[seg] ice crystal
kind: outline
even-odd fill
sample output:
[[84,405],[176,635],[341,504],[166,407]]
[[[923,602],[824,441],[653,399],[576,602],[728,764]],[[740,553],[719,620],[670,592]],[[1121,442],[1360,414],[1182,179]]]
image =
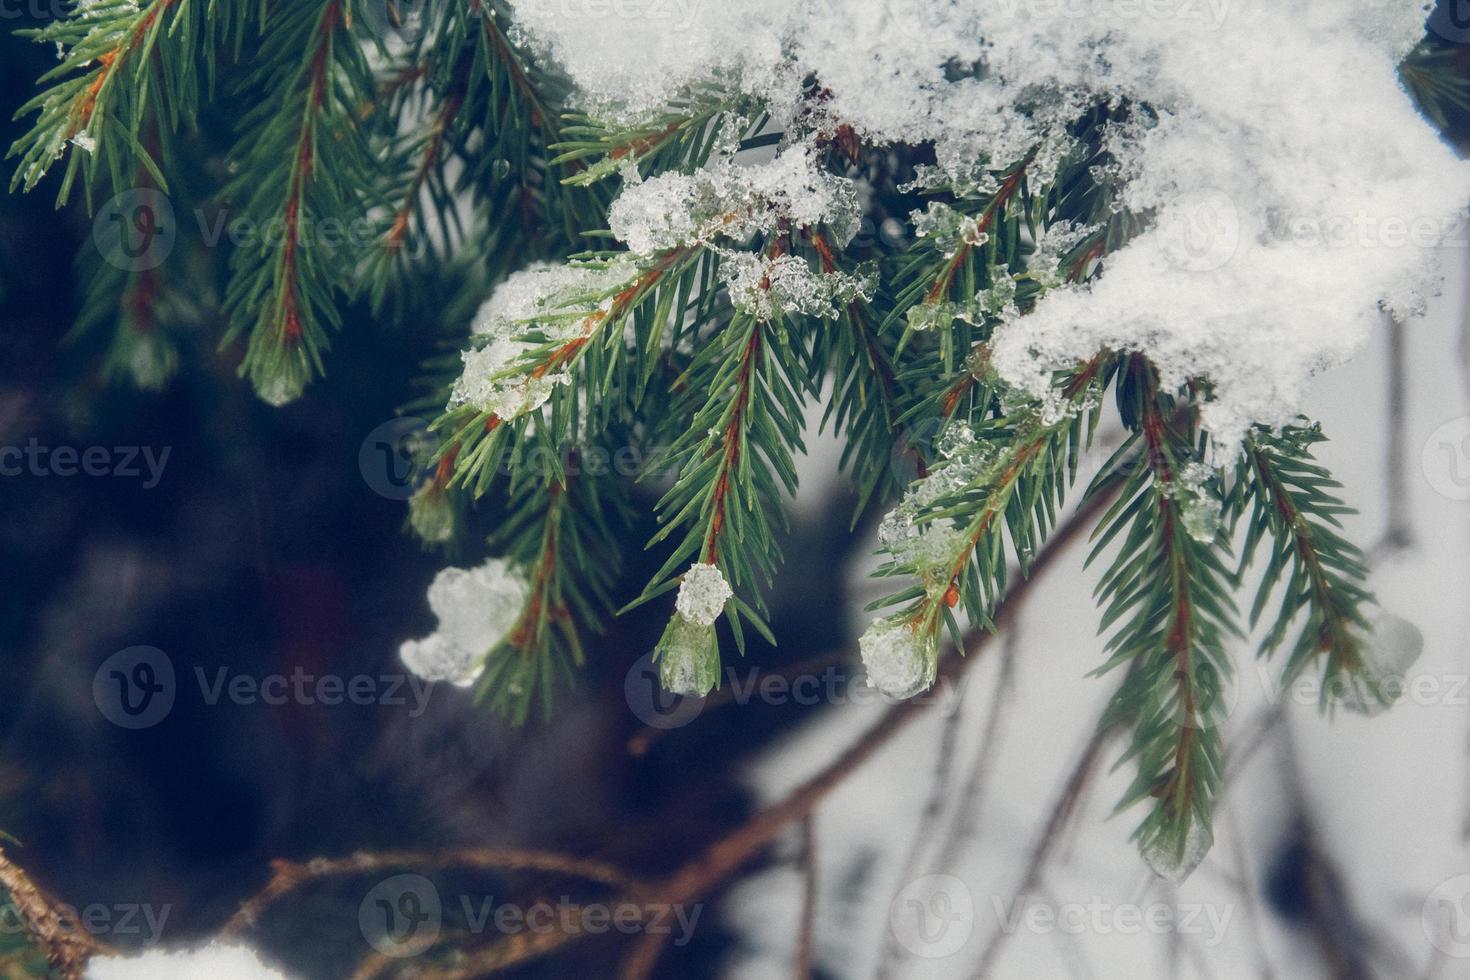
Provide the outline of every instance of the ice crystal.
[[452,539],[456,523],[454,507],[443,487],[429,482],[415,490],[409,501],[409,522],[414,531],[425,543],[443,543]]
[[948,518],[929,519],[925,513],[944,497],[960,492],[979,478],[992,458],[993,450],[988,442],[976,438],[973,431],[964,425],[953,424],[940,434],[936,448],[941,458],[929,474],[913,483],[895,508],[884,517],[878,531],[880,544],[898,563],[911,564],[932,591],[944,592],[950,585],[949,571],[964,540],[963,532]]
[[685,572],[677,595],[675,607],[679,615],[694,623],[705,626],[713,625],[723,611],[725,604],[733,595],[733,590],[718,567],[712,564],[695,563]]
[[836,317],[847,304],[859,299],[870,299],[876,286],[875,275],[869,271],[824,273],[813,270],[805,259],[789,254],[770,259],[752,253],[728,252],[722,259],[719,274],[735,307],[762,320],[769,320],[777,312],[826,318]]
[[471,330],[481,345],[462,352],[463,370],[450,392],[449,407],[467,404],[507,421],[538,410],[559,385],[569,383],[570,377],[564,370],[538,374],[528,354],[547,344],[566,343],[594,327],[615,294],[636,276],[637,268],[626,258],[609,263],[554,265],[538,263],[512,275],[492,293],[475,315]]
[[635,253],[643,255],[720,237],[741,241],[758,232],[771,232],[783,221],[798,229],[825,225],[840,246],[851,240],[859,225],[860,206],[852,181],[823,170],[804,147],[790,148],[766,163],[742,166],[723,156],[692,174],[666,172],[625,188],[609,211],[609,229]]
[[931,202],[925,211],[914,211],[910,215],[916,237],[935,239],[942,251],[951,256],[961,245],[976,247],[984,245],[989,239],[988,233],[980,230],[981,220],[979,216],[966,215],[941,202]]

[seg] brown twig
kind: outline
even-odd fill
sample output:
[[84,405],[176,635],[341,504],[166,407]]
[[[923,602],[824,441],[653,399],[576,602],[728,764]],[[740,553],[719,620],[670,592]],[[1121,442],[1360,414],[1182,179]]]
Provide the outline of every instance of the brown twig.
[[[663,880],[630,890],[619,901],[645,906],[676,906],[694,902],[721,884],[758,855],[792,823],[803,819],[936,699],[918,699],[894,703],[873,726],[827,766],[780,801],[760,811]],[[417,972],[418,980],[460,980],[484,975],[532,960],[582,936],[586,930],[574,928],[530,937],[516,935],[466,955],[456,967]],[[1071,543],[1083,536],[1113,496],[1105,491],[1085,502],[1053,535],[1050,543],[1032,563],[1030,576],[1018,580],[999,605],[993,618],[997,631],[1010,624],[1044,572]],[[965,656],[946,656],[940,666],[936,683],[953,683],[977,658],[993,634],[973,629],[965,640]],[[1082,787],[1078,784],[1064,799],[1068,813]],[[1095,760],[1102,748],[1100,733],[1087,755]]]
[[[1097,726],[1057,798],[1028,858],[1024,875],[1015,892],[1016,897],[1020,899],[1040,885],[1045,868],[1061,836],[1061,831],[1071,816],[1097,769],[1104,749],[1118,729]],[[1004,943],[1011,933],[1003,929],[997,929],[983,949],[973,975],[980,978],[989,975]]]
[[638,888],[637,880],[610,863],[557,852],[496,848],[472,848],[437,852],[413,851],[361,852],[342,858],[317,858],[302,862],[286,860],[272,861],[272,877],[262,889],[244,903],[223,929],[226,934],[253,926],[266,909],[286,895],[314,882],[333,877],[372,873],[394,868],[433,870],[453,867],[501,871],[538,871],[573,876],[622,889]]
[[802,913],[800,917],[794,973],[795,980],[808,980],[812,976],[814,960],[816,912],[818,897],[818,876],[815,842],[815,820],[813,814],[808,813],[802,820],[801,828],[802,836],[799,865],[803,883]]
[[9,894],[11,902],[25,922],[28,929],[45,950],[49,964],[57,970],[65,980],[76,980],[82,976],[88,958],[108,950],[76,922],[59,912],[57,904],[49,898],[21,867],[17,866],[0,848],[0,882]]

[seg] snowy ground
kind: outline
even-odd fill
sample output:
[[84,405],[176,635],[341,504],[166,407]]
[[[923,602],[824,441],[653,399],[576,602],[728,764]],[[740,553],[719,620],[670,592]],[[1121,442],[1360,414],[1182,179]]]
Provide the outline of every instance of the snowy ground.
[[[1090,593],[1095,574],[1083,571],[1081,547],[1064,557],[1034,592],[1007,643],[994,643],[965,677],[963,696],[938,705],[902,734],[821,807],[816,820],[819,896],[815,959],[835,976],[974,976],[983,963],[999,978],[1328,977],[1370,968],[1378,976],[1470,977],[1470,866],[1466,848],[1470,647],[1470,399],[1462,337],[1465,299],[1457,286],[1405,329],[1405,393],[1400,459],[1390,454],[1388,328],[1354,361],[1321,377],[1307,407],[1333,439],[1320,453],[1360,512],[1348,529],[1373,554],[1374,584],[1383,607],[1413,623],[1424,635],[1424,651],[1410,674],[1405,700],[1379,718],[1319,716],[1311,690],[1279,692],[1246,647],[1237,650],[1237,699],[1225,724],[1234,755],[1217,822],[1217,845],[1197,873],[1177,889],[1152,876],[1127,840],[1137,815],[1108,816],[1129,775],[1127,766],[1108,774],[1120,748],[1111,744],[1029,897],[1016,892],[1042,828],[1088,741],[1113,681],[1084,676],[1101,660]],[[725,912],[747,941],[729,960],[730,976],[783,976],[795,944],[802,882],[791,864],[742,882]],[[758,792],[772,800],[822,764],[876,719],[881,706],[848,704],[823,716],[749,773]],[[1390,523],[1389,495],[1398,493],[1413,541],[1404,548],[1381,544]],[[937,816],[924,817],[931,797],[939,799]],[[1464,268],[1464,254],[1450,254],[1446,264]],[[1009,658],[1008,690],[996,697]],[[1275,704],[1281,722],[1263,728]],[[995,742],[984,743],[995,710]]]

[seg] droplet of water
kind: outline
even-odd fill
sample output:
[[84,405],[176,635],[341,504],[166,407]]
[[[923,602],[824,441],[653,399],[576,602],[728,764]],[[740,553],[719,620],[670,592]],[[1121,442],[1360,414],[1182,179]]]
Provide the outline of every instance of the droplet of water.
[[1176,885],[1187,879],[1200,864],[1212,846],[1213,838],[1209,827],[1193,817],[1181,849],[1175,840],[1157,840],[1151,845],[1140,850],[1143,859],[1156,874]]

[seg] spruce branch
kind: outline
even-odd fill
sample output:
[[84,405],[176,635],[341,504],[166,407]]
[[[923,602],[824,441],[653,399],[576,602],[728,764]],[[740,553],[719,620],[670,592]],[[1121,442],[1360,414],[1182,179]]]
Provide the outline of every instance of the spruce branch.
[[1224,645],[1226,635],[1240,636],[1229,588],[1230,576],[1219,556],[1228,552],[1228,539],[1219,520],[1218,491],[1204,473],[1190,412],[1176,413],[1173,399],[1159,392],[1152,368],[1137,356],[1129,358],[1120,381],[1120,402],[1137,431],[1114,459],[1140,452],[1119,498],[1100,522],[1089,564],[1116,538],[1120,548],[1095,589],[1106,608],[1101,628],[1121,623],[1104,648],[1111,657],[1096,673],[1127,666],[1125,677],[1104,718],[1103,726],[1131,723],[1133,741],[1123,761],[1135,760],[1138,772],[1117,809],[1152,799],[1151,809],[1133,833],[1144,855],[1161,874],[1186,875],[1210,847],[1212,805],[1219,785],[1222,753],[1220,734],[1224,691],[1232,670]]
[[[345,0],[317,0],[274,9],[260,43],[266,51],[299,53],[299,60],[269,56],[242,82],[242,88],[269,94],[242,118],[233,157],[239,162],[239,174],[224,193],[263,233],[243,243],[232,255],[226,301],[232,316],[231,336],[249,335],[241,371],[265,400],[278,405],[297,397],[313,375],[323,370],[322,353],[329,345],[329,332],[341,324],[336,295],[355,293],[355,268],[363,246],[353,240],[364,237],[355,222],[366,221],[371,200],[366,193],[376,158],[369,131],[358,118],[358,107],[369,102],[375,85],[363,48],[353,34]],[[339,235],[326,222],[345,218],[354,223]]]
[[[904,470],[895,464],[902,455],[918,456],[901,422],[905,397],[895,365],[899,353],[886,345],[866,305],[855,299],[844,305],[841,316],[829,322],[817,337],[814,359],[824,371],[822,380],[831,379],[832,391],[821,423],[846,437],[839,466],[851,473],[858,495],[853,517],[855,523],[870,500],[894,497],[904,486]],[[819,231],[810,236],[823,274],[846,272],[826,235]]]
[[1283,683],[1291,683],[1316,660],[1322,661],[1321,705],[1325,709],[1346,699],[1350,703],[1391,703],[1392,697],[1376,675],[1365,642],[1371,627],[1364,612],[1374,601],[1366,583],[1368,569],[1360,549],[1340,534],[1339,515],[1354,513],[1331,491],[1341,486],[1312,458],[1311,446],[1326,440],[1317,426],[1289,426],[1275,434],[1259,428],[1249,436],[1231,504],[1235,513],[1247,519],[1247,538],[1237,576],[1247,568],[1262,543],[1268,542],[1269,560],[1250,612],[1250,625],[1257,624],[1272,594],[1280,593],[1281,605],[1261,644],[1261,655],[1270,655],[1286,644],[1292,623],[1303,621],[1282,667]]
[[540,702],[544,718],[550,716],[556,691],[575,684],[575,670],[586,661],[580,634],[600,631],[602,619],[612,607],[611,591],[620,563],[616,542],[628,515],[620,482],[579,472],[565,481],[523,479],[514,489],[507,504],[509,519],[491,536],[491,546],[529,572],[530,590],[526,605],[506,639],[502,651],[492,651],[476,688],[492,709],[518,725],[525,720],[532,702]]
[[101,0],[83,5],[42,28],[20,32],[40,43],[57,45],[62,61],[38,80],[48,86],[18,109],[17,118],[34,111],[39,114],[32,128],[14,143],[6,156],[20,158],[10,189],[32,190],[64,155],[67,159],[57,198],[58,208],[69,199],[74,183],[80,175],[90,204],[93,187],[105,176],[116,189],[126,186],[121,179],[136,164],[146,169],[161,188],[168,188],[166,177],[140,137],[146,120],[154,115],[165,135],[193,122],[201,83],[198,66],[211,28],[222,36],[239,28],[247,2],[229,4],[230,10],[217,17],[214,2],[197,0]]
[[[962,605],[971,623],[989,627],[996,600],[1007,591],[1009,547],[1025,573],[1054,524],[1096,423],[1098,397],[1111,371],[1112,355],[1102,354],[1058,382],[1058,404],[1047,407],[1028,402],[1008,414],[978,418],[968,426],[958,424],[940,435],[939,457],[879,531],[888,559],[876,575],[911,579],[915,584],[875,602],[869,608],[902,607],[878,622],[910,631],[922,652],[935,650],[941,628],[960,634],[952,610]],[[998,391],[987,387],[986,406],[999,400]]]

